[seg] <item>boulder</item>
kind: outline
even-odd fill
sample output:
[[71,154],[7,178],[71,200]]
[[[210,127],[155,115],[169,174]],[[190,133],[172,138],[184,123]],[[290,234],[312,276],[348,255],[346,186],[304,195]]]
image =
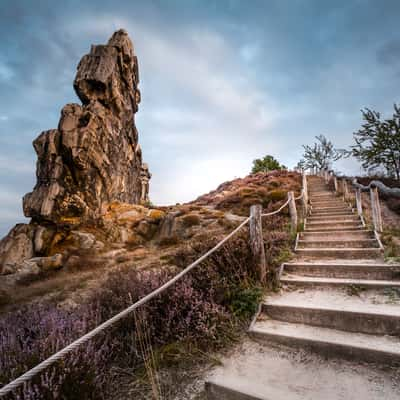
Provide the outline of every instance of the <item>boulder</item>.
[[80,249],[84,249],[85,250],[93,248],[96,242],[96,239],[94,235],[90,233],[83,232],[77,231],[72,231],[71,234],[74,241],[76,242]]
[[4,274],[7,273],[12,273],[15,264],[20,264],[25,260],[33,257],[34,253],[33,240],[35,228],[33,225],[23,224],[17,224],[9,233],[7,236],[0,241],[0,272]]

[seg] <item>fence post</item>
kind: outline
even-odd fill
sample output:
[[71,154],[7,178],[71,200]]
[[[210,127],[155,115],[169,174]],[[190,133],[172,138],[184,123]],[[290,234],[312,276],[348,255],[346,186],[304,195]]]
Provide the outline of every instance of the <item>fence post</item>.
[[355,192],[356,202],[358,216],[362,217],[362,212],[363,214],[362,207],[361,191],[358,187]]
[[338,191],[338,183],[337,178],[338,177],[334,176],[334,184],[335,192],[337,195]]
[[302,202],[303,200],[304,218],[307,214],[308,210],[308,189],[307,178],[305,174],[303,174],[303,180],[302,184],[303,188],[303,195]]
[[372,220],[374,224],[374,229],[378,232],[382,232],[383,228],[382,224],[382,220],[381,207],[379,203],[379,199],[378,188],[376,187],[371,187],[369,191],[370,191],[371,200]]
[[250,243],[253,255],[258,269],[260,281],[265,283],[266,275],[266,262],[264,244],[263,234],[262,229],[262,205],[259,204],[250,206]]
[[371,205],[372,215],[373,222],[375,231],[382,232],[383,229],[382,224],[381,212],[380,208],[378,190],[376,187],[371,187],[370,190]]
[[344,178],[342,179],[343,191],[343,196],[345,201],[348,200],[349,196],[348,188],[346,179]]
[[289,207],[291,222],[291,229],[293,233],[297,233],[298,219],[296,205],[295,200],[295,196],[293,191],[289,191],[291,192],[288,192],[289,203]]
[[329,181],[328,176],[328,170],[326,169],[325,168],[324,173],[325,182],[327,185]]

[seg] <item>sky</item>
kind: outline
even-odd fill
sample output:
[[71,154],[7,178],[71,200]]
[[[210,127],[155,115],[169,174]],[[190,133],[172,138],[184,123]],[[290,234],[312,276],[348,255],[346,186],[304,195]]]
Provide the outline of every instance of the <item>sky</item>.
[[[306,0],[225,1],[221,0],[78,1],[0,0],[0,238],[16,223],[25,221],[22,211],[22,195],[31,191],[35,183],[35,154],[31,143],[42,131],[57,127],[61,109],[66,103],[79,102],[72,85],[79,59],[90,50],[90,44],[104,44],[115,30],[123,28],[130,34],[139,62],[142,98],[136,122],[144,158],[152,173],[150,197],[154,204],[173,204],[191,200],[228,180],[249,174],[253,160],[269,153],[291,168],[301,159],[303,144],[312,144],[316,135],[325,134],[339,149],[352,145],[352,133],[361,126],[361,108],[370,107],[390,116],[393,102],[399,102],[400,72],[400,1],[338,0],[334,1]],[[349,158],[334,165],[337,170],[350,174],[361,173],[360,166]]]

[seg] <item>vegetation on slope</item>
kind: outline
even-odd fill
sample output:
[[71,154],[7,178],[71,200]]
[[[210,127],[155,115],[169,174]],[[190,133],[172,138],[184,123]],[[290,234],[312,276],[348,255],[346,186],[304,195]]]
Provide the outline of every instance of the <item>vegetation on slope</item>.
[[[184,371],[193,373],[199,362],[210,362],[213,352],[228,345],[238,337],[255,311],[264,289],[257,280],[246,229],[217,252],[168,290],[140,309],[138,313],[125,319],[49,369],[12,398],[37,399],[84,399],[123,398],[133,394],[138,398],[172,398],[184,383],[183,379],[177,382],[174,374],[184,375]],[[288,189],[298,191],[300,187],[300,175],[283,171],[268,174],[262,173],[223,184],[215,191],[190,204],[155,210],[150,215],[158,221],[156,231],[148,242],[126,244],[130,250],[102,278],[98,273],[100,266],[92,266],[92,272],[102,284],[95,284],[77,301],[76,293],[72,293],[60,303],[56,298],[28,303],[11,312],[5,313],[0,320],[0,386],[6,383],[92,328],[159,286],[209,249],[237,224],[235,213],[246,214],[250,205],[261,200],[268,211],[281,205]],[[267,262],[276,267],[283,258],[288,256],[292,239],[289,232],[287,215],[283,214],[266,220]],[[158,241],[162,224],[172,212],[174,216],[177,241],[166,243]],[[133,213],[120,212],[115,204],[110,220],[132,218]],[[85,264],[78,267],[80,259],[77,254],[75,272],[85,269]],[[143,258],[128,257],[141,249]],[[123,381],[123,393],[116,390]],[[103,231],[103,242],[108,239]],[[101,232],[93,231],[98,238]]]

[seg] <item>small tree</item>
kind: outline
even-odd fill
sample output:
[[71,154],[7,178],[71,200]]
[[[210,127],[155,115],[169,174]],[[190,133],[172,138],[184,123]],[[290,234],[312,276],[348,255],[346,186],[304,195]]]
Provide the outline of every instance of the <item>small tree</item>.
[[324,135],[320,135],[316,137],[317,141],[311,146],[307,145],[303,145],[304,150],[303,159],[298,162],[297,166],[298,168],[305,169],[317,168],[318,169],[326,169],[330,168],[332,163],[340,159],[344,155],[342,150],[335,149],[333,143],[327,139]]
[[356,144],[352,146],[349,153],[358,159],[362,164],[363,168],[368,169],[373,169],[383,167],[389,175],[394,176],[400,181],[400,107],[394,104],[394,112],[391,119],[382,120],[379,112],[367,108],[361,110],[364,123],[361,128],[353,134],[354,139]]
[[287,169],[287,167],[283,165],[280,164],[274,157],[270,155],[266,155],[264,158],[260,159],[256,159],[253,161],[253,165],[251,173],[264,172],[268,172],[274,170],[278,170]]

